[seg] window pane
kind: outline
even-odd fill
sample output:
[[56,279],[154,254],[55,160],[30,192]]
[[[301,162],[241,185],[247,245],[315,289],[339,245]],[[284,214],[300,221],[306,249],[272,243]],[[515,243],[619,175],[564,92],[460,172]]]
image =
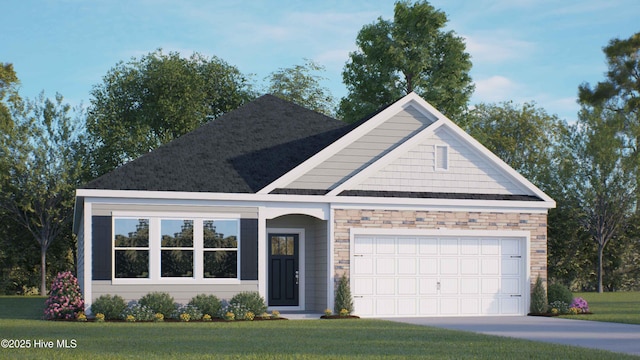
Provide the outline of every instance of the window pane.
[[114,219],[114,225],[115,233],[114,238],[116,247],[149,247],[149,219]]
[[115,278],[149,278],[149,252],[146,250],[115,250]]
[[206,220],[203,222],[204,234],[204,248],[238,248],[238,220]]
[[161,247],[193,247],[193,220],[165,220],[161,220],[161,228],[162,236]]
[[193,251],[187,250],[161,250],[161,277],[193,277]]
[[237,251],[208,251],[204,252],[204,278],[237,278]]
[[271,236],[271,255],[294,255],[294,236]]

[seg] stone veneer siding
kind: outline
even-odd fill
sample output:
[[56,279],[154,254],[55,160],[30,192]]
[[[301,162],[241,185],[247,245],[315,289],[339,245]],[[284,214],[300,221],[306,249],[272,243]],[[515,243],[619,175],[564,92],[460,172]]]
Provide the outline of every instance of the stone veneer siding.
[[440,228],[470,230],[497,230],[530,231],[530,270],[532,287],[538,275],[546,282],[547,274],[547,213],[515,213],[481,212],[431,211],[344,209],[334,209],[334,236],[335,240],[334,249],[334,262],[336,278],[340,277],[343,273],[349,274],[350,258],[350,228],[369,228],[428,229],[436,229]]

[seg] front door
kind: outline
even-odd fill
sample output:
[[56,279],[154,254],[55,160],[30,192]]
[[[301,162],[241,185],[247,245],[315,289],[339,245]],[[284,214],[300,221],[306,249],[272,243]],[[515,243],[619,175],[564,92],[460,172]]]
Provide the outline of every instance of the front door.
[[299,238],[298,234],[269,234],[269,260],[269,295],[268,306],[299,306],[299,267],[298,263],[299,257]]

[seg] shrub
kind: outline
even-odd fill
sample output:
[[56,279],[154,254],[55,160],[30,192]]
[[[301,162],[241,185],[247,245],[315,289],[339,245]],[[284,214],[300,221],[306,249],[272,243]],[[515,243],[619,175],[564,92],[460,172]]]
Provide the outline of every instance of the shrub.
[[589,309],[588,304],[586,300],[580,297],[575,297],[577,298],[574,298],[570,306],[571,308],[575,308],[579,310],[580,313],[585,313],[589,312]]
[[234,319],[237,320],[244,320],[246,315],[250,310],[245,307],[244,305],[238,304],[232,304],[230,303],[226,308],[225,314],[229,314],[230,313],[234,315]]
[[255,314],[253,312],[249,311],[245,314],[245,320],[252,321],[254,320],[255,316]]
[[[561,301],[555,301],[548,304],[551,309],[552,313],[561,314],[565,314],[569,313],[569,304],[566,303]],[[555,312],[552,310],[556,310]]]
[[[267,307],[264,300],[258,292],[240,292],[233,297],[229,302],[229,306],[240,306],[244,307],[246,311],[250,311],[255,314],[260,314],[266,311]],[[234,312],[236,315],[236,319],[238,319],[238,314]]]
[[45,319],[75,319],[78,313],[84,311],[84,301],[81,294],[80,288],[76,279],[70,271],[58,273],[52,284],[50,294],[45,303],[45,308],[44,313]]
[[547,293],[545,289],[541,278],[538,276],[535,283],[533,290],[531,294],[531,298],[530,313],[535,314],[544,314],[547,310]]
[[188,304],[193,306],[200,310],[204,314],[208,314],[211,316],[219,316],[222,306],[221,301],[214,295],[199,294],[190,300]]
[[101,313],[97,313],[95,316],[96,323],[97,322],[104,322],[105,320],[105,315]]
[[123,311],[122,318],[128,321],[153,321],[156,317],[156,313],[151,309],[135,301],[133,301],[128,304],[127,308]]
[[212,316],[208,314],[204,314],[202,318],[203,321],[208,322],[212,321]]
[[189,319],[185,321],[194,320],[198,320],[202,319],[203,315],[202,311],[199,310],[196,306],[192,305],[187,305],[185,306],[179,306],[173,316],[174,318],[178,318],[184,321],[183,319],[183,315],[187,315]]
[[87,318],[84,312],[79,312],[78,314],[77,312],[76,320],[80,322],[87,322]]
[[344,273],[340,279],[337,288],[335,296],[334,313],[340,314],[343,309],[347,311],[347,315],[350,315],[353,311],[353,302],[350,290],[348,279]]
[[92,313],[96,314],[100,313],[104,315],[104,318],[109,320],[121,318],[122,312],[126,309],[127,305],[124,299],[118,295],[112,296],[107,294],[99,297],[93,302],[90,308]]
[[567,304],[571,303],[573,299],[573,295],[567,287],[560,284],[551,284],[548,288],[547,295],[549,303],[557,301],[561,301]]
[[159,313],[163,314],[165,318],[170,318],[175,312],[177,307],[175,303],[173,298],[168,293],[158,292],[152,292],[144,296],[139,300],[139,304],[151,310],[154,314]]

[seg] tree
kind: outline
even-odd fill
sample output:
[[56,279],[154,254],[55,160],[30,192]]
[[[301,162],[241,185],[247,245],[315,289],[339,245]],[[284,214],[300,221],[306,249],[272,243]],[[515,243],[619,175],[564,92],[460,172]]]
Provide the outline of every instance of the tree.
[[633,174],[627,170],[632,166],[629,152],[624,149],[620,132],[623,127],[624,117],[618,113],[606,109],[583,107],[579,115],[579,120],[573,127],[572,147],[573,145],[572,161],[566,163],[573,175],[573,181],[567,184],[567,193],[575,197],[573,203],[579,205],[579,220],[597,246],[597,292],[603,292],[603,275],[604,249],[612,240],[623,233],[634,204],[632,200],[636,189]]
[[255,96],[245,76],[236,68],[216,57],[208,58],[196,53],[185,59],[175,52],[164,54],[160,49],[138,59],[132,59],[129,63],[120,62],[103,77],[103,83],[95,86],[91,93],[92,97],[87,118],[87,129],[92,145],[92,177],[100,175],[144,154],[249,101]]
[[445,12],[437,10],[426,1],[421,1],[411,5],[408,1],[395,2],[394,20],[390,21],[379,18],[377,22],[363,26],[356,39],[358,50],[350,54],[350,59],[343,70],[343,81],[350,93],[340,101],[338,116],[349,122],[355,121],[367,115],[413,91],[422,97],[450,118],[455,118],[464,112],[474,88],[469,73],[472,65],[463,40],[452,31],[445,32],[443,29],[448,21]]
[[79,122],[71,117],[71,109],[68,104],[64,104],[62,96],[58,94],[54,100],[46,99],[42,93],[37,99],[25,103],[18,101],[10,104],[13,117],[13,127],[3,136],[0,148],[6,172],[0,173],[0,208],[35,239],[40,247],[41,276],[40,291],[42,295],[46,295],[47,252],[53,241],[62,235],[72,221],[73,195],[82,167],[81,159],[77,150],[82,139],[79,129]]
[[[636,33],[627,39],[612,39],[603,50],[607,58],[608,68],[605,81],[599,82],[593,88],[588,84],[582,84],[579,88],[579,101],[583,106],[592,107],[601,107],[616,113],[617,117],[621,117],[624,124],[621,134],[625,134],[623,146],[630,149],[632,160],[632,169],[636,177],[636,187],[640,187],[640,33]],[[640,193],[636,193],[636,212],[640,212]]]
[[557,170],[563,154],[563,139],[568,135],[568,125],[553,115],[547,114],[545,110],[538,107],[533,103],[526,103],[522,105],[516,105],[512,102],[504,102],[500,104],[480,104],[463,117],[460,125],[471,135],[522,175],[547,192],[553,191],[558,181],[557,176]]
[[335,100],[326,87],[322,87],[320,82],[327,79],[315,73],[325,71],[324,67],[310,60],[306,60],[305,65],[296,65],[290,68],[282,68],[270,74],[265,80],[269,80],[269,85],[266,92],[309,109],[329,116],[333,116],[335,104]]
[[12,125],[11,114],[7,103],[14,103],[20,100],[18,93],[19,80],[13,68],[13,64],[9,63],[0,63],[0,131],[4,132],[9,130]]

